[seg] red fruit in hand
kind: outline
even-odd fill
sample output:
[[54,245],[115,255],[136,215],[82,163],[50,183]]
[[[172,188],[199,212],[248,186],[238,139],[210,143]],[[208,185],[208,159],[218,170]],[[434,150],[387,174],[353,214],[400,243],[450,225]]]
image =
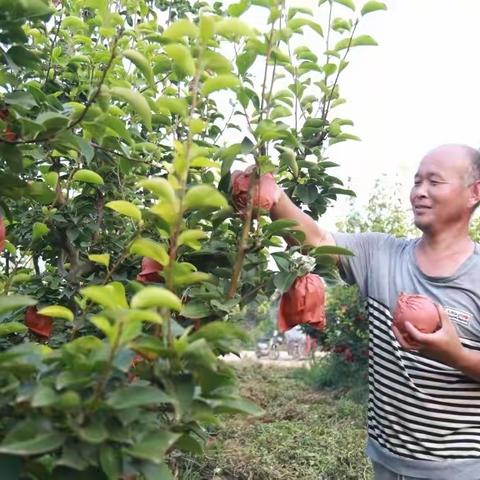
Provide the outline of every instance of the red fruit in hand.
[[38,314],[36,307],[32,306],[27,308],[25,315],[25,323],[28,328],[33,332],[43,337],[49,338],[51,334],[52,326],[52,318],[44,315]]
[[162,278],[158,272],[162,270],[163,266],[158,262],[148,257],[143,257],[142,262],[142,268],[141,272],[137,276],[137,280],[142,283],[157,282],[162,282]]
[[299,324],[307,323],[313,327],[321,330],[325,328],[326,321],[325,314],[325,287],[322,278],[315,274],[309,273],[296,279],[288,291],[282,295],[278,315],[278,329],[283,332]]
[[420,331],[424,333],[434,333],[440,326],[440,320],[439,313],[433,301],[426,296],[417,294],[411,294],[401,293],[397,300],[393,316],[393,324],[409,343],[414,343],[405,328],[405,322],[407,321]]
[[[274,205],[277,197],[278,187],[271,172],[261,176],[256,187],[253,192],[253,196],[252,200],[254,208],[266,211],[270,211]],[[237,210],[244,215],[248,205],[248,195],[252,170],[244,172],[236,171],[232,174],[232,195],[234,204]]]

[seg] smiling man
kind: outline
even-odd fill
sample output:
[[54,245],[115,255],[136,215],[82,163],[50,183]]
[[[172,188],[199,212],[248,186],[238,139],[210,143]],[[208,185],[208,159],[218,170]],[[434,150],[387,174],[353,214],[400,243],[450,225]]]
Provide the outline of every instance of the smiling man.
[[[415,177],[410,197],[415,225],[423,232],[419,239],[400,239],[381,233],[348,234],[328,232],[297,208],[283,192],[278,191],[277,200],[271,214],[273,219],[284,218],[296,220],[309,245],[339,245],[355,252],[355,257],[337,257],[342,276],[349,283],[356,283],[367,301],[370,334],[368,433],[367,453],[373,462],[376,480],[430,479],[435,480],[480,480],[480,246],[475,244],[469,236],[469,224],[472,214],[480,200],[480,153],[471,147],[460,145],[444,145],[431,151],[422,159]],[[407,322],[405,326],[412,344],[392,326],[392,314],[398,295],[403,292],[427,295],[437,304],[442,326],[433,334],[423,334]]]

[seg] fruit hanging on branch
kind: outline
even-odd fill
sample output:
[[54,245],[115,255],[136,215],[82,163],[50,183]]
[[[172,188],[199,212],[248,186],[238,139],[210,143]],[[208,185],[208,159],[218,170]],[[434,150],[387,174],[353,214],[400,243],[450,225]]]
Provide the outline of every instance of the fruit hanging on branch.
[[295,280],[289,290],[281,296],[278,314],[278,327],[281,332],[288,330],[299,324],[308,324],[312,327],[320,330],[324,329],[326,325],[325,308],[325,288],[324,283],[320,276],[312,273],[308,273],[299,277]]

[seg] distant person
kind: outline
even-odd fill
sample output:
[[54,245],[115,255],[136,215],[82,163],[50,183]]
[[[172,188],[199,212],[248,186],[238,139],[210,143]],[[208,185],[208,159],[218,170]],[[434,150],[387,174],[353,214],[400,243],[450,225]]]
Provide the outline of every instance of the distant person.
[[[335,257],[346,282],[357,284],[368,305],[370,335],[368,429],[369,438],[366,451],[373,463],[376,480],[410,479],[455,480],[480,480],[480,248],[469,236],[469,221],[480,200],[480,153],[465,145],[445,145],[434,149],[423,158],[415,175],[410,197],[415,224],[423,234],[417,239],[401,239],[380,233],[345,234],[328,232],[293,204],[280,188],[276,195],[276,202],[271,212],[273,219],[285,218],[297,221],[306,238],[304,243],[315,246],[336,245],[350,249],[356,256]],[[401,292],[424,294],[439,305],[441,327],[433,334],[423,334],[407,323],[408,339],[392,328],[392,314],[397,298]]]
[[287,351],[290,355],[294,355],[295,351],[297,351],[299,357],[305,353],[306,345],[306,335],[303,331],[300,325],[296,325],[296,326],[285,332],[284,335],[286,342],[287,347]]

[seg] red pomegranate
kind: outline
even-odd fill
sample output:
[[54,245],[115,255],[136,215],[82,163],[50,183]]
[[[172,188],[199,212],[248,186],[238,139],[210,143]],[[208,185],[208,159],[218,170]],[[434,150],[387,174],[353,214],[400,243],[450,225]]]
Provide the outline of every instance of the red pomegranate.
[[405,322],[407,321],[420,331],[424,333],[434,333],[440,326],[440,320],[439,313],[433,301],[427,296],[416,294],[407,294],[402,292],[399,296],[397,300],[393,316],[393,324],[409,343],[412,343],[412,339],[405,329]]
[[43,337],[49,338],[51,334],[52,328],[52,318],[47,316],[43,315],[37,313],[37,307],[31,306],[27,308],[25,315],[25,323],[29,330]]
[[4,136],[5,140],[6,140],[9,142],[13,142],[17,140],[17,136],[15,132],[8,127],[5,129]]
[[[261,176],[258,184],[253,193],[253,208],[266,211],[270,211],[275,202],[275,197],[278,187],[271,172]],[[248,205],[248,193],[252,171],[247,170],[243,172],[235,171],[232,175],[232,195],[234,204],[237,210],[241,213],[245,213]]]
[[162,278],[158,273],[164,268],[160,263],[148,257],[143,257],[142,262],[142,267],[141,271],[137,276],[137,280],[142,283],[157,282],[162,282]]
[[317,274],[309,273],[296,279],[288,291],[282,295],[278,315],[278,327],[279,331],[283,332],[290,329],[296,325],[306,323],[313,327],[321,330],[325,328],[326,323],[325,312],[325,288],[322,279]]

